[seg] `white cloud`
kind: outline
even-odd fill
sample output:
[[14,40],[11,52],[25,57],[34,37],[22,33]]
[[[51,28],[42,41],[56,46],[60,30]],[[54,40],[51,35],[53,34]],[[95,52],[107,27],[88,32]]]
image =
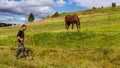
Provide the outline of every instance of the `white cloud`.
[[22,17],[19,19],[17,19],[21,21],[25,21],[28,20],[24,17]]
[[9,23],[12,22],[14,19],[14,17],[13,17],[8,16],[4,18],[0,18],[0,22],[6,22],[4,23],[9,22]]
[[63,0],[57,0],[56,3],[58,6],[62,6],[66,4],[67,3]]
[[[49,10],[47,10],[50,14],[52,9],[53,10],[50,6],[54,5],[54,4],[53,0],[47,0],[49,1],[41,0],[23,0],[19,2],[12,0],[13,1],[4,0],[0,0],[0,5],[1,3],[0,10],[2,12],[6,12],[16,14],[22,15],[20,14],[25,15],[27,15],[31,13],[35,14],[36,16],[36,13],[41,14],[42,14],[41,11],[39,11],[38,10],[39,7],[39,10],[43,10],[42,9],[42,8],[46,8],[46,5],[48,9],[49,7]],[[31,11],[32,9],[32,13]],[[49,11],[50,9],[50,13]]]
[[[51,7],[58,5],[56,6],[61,6],[65,4],[65,1],[63,0],[46,0],[48,1],[44,0],[23,0],[19,1],[11,0],[0,0],[0,15],[5,15],[3,14],[8,15],[6,14],[11,15],[11,14],[14,15],[20,15],[26,17],[28,17],[30,13],[34,13],[32,14],[35,15],[36,18],[39,19],[43,18],[54,13],[56,11]],[[23,18],[20,19],[23,20]],[[3,18],[2,22],[4,20]]]
[[72,0],[69,2],[76,2],[78,6],[81,6],[89,8],[94,7],[109,6],[111,6],[112,2],[116,2],[118,6],[119,4],[120,6],[120,0]]

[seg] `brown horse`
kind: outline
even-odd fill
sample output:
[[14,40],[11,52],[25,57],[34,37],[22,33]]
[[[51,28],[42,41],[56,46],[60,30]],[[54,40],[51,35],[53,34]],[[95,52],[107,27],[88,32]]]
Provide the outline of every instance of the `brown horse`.
[[74,24],[76,24],[78,32],[80,31],[80,22],[79,18],[77,14],[73,14],[75,15],[70,16],[72,15],[67,15],[65,18],[65,27],[67,30],[67,32],[71,23],[72,25],[72,30],[74,28]]

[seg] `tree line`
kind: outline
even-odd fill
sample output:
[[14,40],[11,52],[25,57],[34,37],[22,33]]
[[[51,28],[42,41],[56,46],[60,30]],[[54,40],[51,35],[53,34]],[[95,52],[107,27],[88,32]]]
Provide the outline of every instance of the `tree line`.
[[[35,16],[31,13],[28,17],[28,22],[33,22],[35,20]],[[52,17],[55,18],[53,17],[58,17],[59,16],[59,12],[55,12],[51,17]],[[49,18],[50,16],[48,14],[47,18]]]
[[5,27],[15,25],[17,24],[12,24],[0,23],[0,27]]
[[[112,5],[111,5],[113,9],[113,11],[116,6],[117,6],[115,2],[112,2]],[[96,7],[93,7],[93,9],[96,9]],[[102,5],[101,8],[104,8]]]

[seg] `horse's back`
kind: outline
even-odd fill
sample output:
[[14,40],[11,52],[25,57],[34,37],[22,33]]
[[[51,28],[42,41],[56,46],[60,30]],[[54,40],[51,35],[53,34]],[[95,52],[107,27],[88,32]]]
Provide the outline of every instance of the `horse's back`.
[[75,23],[79,22],[79,18],[77,14],[73,14],[71,17],[71,15],[67,15],[65,18],[65,22],[68,23]]
[[79,20],[79,18],[77,14],[74,14],[73,17],[74,20]]
[[67,22],[70,22],[72,18],[72,16],[71,15],[67,15],[65,18],[66,23]]

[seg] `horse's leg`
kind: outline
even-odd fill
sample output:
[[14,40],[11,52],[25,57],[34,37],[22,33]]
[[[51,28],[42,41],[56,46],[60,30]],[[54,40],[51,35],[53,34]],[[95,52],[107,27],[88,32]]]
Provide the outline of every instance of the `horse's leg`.
[[70,22],[69,24],[68,22],[67,27],[67,31],[69,31]]
[[65,26],[65,28],[67,31],[68,33],[68,29],[69,27],[67,23]]
[[68,32],[68,23],[66,22],[65,24],[65,28]]
[[74,27],[74,22],[72,25],[72,31]]
[[66,27],[68,33],[68,24]]
[[67,29],[67,25],[68,26],[66,22],[65,24],[65,29]]
[[80,24],[78,23],[76,23],[77,29],[79,33],[80,31]]
[[67,26],[67,31],[69,31],[69,27],[70,25]]
[[80,32],[80,27],[78,25],[78,32]]

